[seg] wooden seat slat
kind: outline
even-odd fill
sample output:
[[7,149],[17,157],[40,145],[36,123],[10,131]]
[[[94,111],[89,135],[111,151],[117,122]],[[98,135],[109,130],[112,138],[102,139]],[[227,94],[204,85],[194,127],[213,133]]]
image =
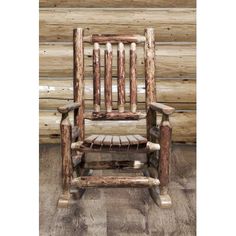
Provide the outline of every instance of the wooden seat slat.
[[112,145],[115,146],[119,146],[120,144],[120,140],[119,136],[113,136],[112,141]]
[[84,140],[84,142],[89,144],[93,143],[93,141],[99,136],[97,135],[92,135],[88,137]]
[[103,141],[103,145],[107,146],[111,146],[112,142],[112,136],[110,135],[106,135]]
[[147,143],[147,139],[143,137],[140,135],[132,135],[138,140],[139,144],[143,144]]
[[121,146],[125,146],[129,145],[129,141],[126,136],[119,136],[120,138]]
[[129,141],[130,145],[137,145],[138,144],[138,140],[132,135],[128,135],[126,136]]
[[105,137],[105,135],[98,135],[98,136],[94,141],[93,143],[96,145],[102,145],[103,143],[103,141]]

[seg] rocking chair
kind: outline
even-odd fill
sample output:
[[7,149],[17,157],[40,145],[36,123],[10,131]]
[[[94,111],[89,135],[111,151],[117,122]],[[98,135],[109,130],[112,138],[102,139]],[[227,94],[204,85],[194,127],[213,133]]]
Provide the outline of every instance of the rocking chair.
[[[74,102],[64,106],[59,107],[58,110],[62,115],[60,126],[61,136],[62,174],[63,193],[58,202],[58,207],[68,207],[71,195],[77,191],[92,187],[147,187],[154,201],[162,208],[166,208],[171,206],[171,199],[168,193],[170,149],[172,129],[169,120],[169,116],[174,112],[174,108],[158,103],[156,101],[155,60],[155,47],[154,30],[150,28],[145,29],[145,35],[121,35],[95,34],[88,36],[83,36],[83,29],[77,28],[73,32],[74,66],[74,77],[73,81],[74,97]],[[114,135],[96,134],[85,137],[85,119],[89,119],[95,121],[101,120],[108,121],[146,119],[146,137],[136,134],[132,134],[120,136]],[[93,54],[93,101],[94,111],[85,113],[84,92],[84,43],[89,43],[94,45]],[[136,44],[140,44],[144,45],[145,73],[145,85],[146,113],[137,112],[137,61]],[[107,152],[110,153],[120,152],[129,153],[146,153],[146,159],[145,164],[135,160],[134,156],[128,161],[121,160],[117,161],[101,161],[98,159],[87,163],[85,154],[90,152],[99,153]],[[143,171],[143,176],[92,176],[90,170],[97,169],[118,169],[124,168],[139,169]],[[112,84],[113,80],[112,75],[112,44],[118,44],[117,57],[117,83],[118,99],[116,109],[114,109],[114,102],[112,99]],[[130,98],[128,104],[125,95],[125,49],[124,44],[130,44],[130,60],[129,67],[130,71],[129,75],[130,83]],[[104,97],[105,109],[101,109],[101,80],[100,47],[103,43],[107,46],[104,52]],[[68,115],[70,111],[74,111],[74,126],[72,127]],[[156,120],[157,112],[162,113],[162,120],[158,126]]]

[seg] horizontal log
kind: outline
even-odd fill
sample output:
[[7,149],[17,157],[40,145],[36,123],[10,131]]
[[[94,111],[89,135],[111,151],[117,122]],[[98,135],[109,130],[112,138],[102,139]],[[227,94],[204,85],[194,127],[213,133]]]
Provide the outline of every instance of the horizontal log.
[[188,7],[192,8],[196,7],[196,1],[194,0],[173,0],[169,1],[165,0],[154,0],[156,1],[150,0],[125,0],[127,1],[121,0],[88,0],[90,1],[84,0],[65,0],[40,0],[40,7],[61,7],[59,8],[66,7],[70,8],[75,7],[80,7],[80,8],[84,7],[93,8],[125,8],[129,7],[134,8],[144,8],[173,7],[183,7],[187,8]]
[[[71,99],[63,99],[45,98],[40,98],[39,101],[39,106],[40,110],[54,110],[59,106],[69,103],[73,100]],[[177,110],[196,110],[196,103],[194,102],[165,102],[165,104],[166,104],[173,107]],[[93,109],[93,101],[91,100],[85,100],[85,105],[86,109],[91,110]],[[139,102],[138,105],[138,109],[143,110],[145,109],[145,103],[143,102],[144,103]],[[126,103],[125,108],[126,110],[130,109],[130,104]],[[113,104],[113,109],[118,109],[118,107],[116,103]],[[103,110],[103,105],[102,108]]]
[[85,36],[83,39],[83,42],[90,43],[96,43],[96,42],[101,44],[105,44],[108,42],[112,43],[116,43],[116,44],[120,42],[127,43],[133,43],[131,42],[140,43],[145,42],[146,39],[145,36],[141,35],[128,35],[110,34],[93,34],[89,36]]
[[[156,74],[157,78],[181,78],[196,77],[196,47],[195,43],[156,43],[156,65]],[[73,77],[73,48],[71,43],[41,43],[40,46],[39,55],[40,71],[39,69],[40,76],[49,77]],[[92,53],[93,47],[90,45],[85,47],[84,51],[85,69],[85,77],[92,77]],[[137,77],[144,77],[144,53],[142,45],[137,45]],[[101,74],[103,78],[104,64],[104,46],[101,44]],[[113,56],[113,75],[117,75],[117,57]],[[126,62],[126,75],[129,75],[129,66]],[[113,55],[117,55],[117,48],[113,46]],[[129,62],[129,53],[126,53],[126,61]],[[129,51],[129,47],[125,46],[127,52]]]
[[[145,120],[133,121],[95,121],[85,120],[85,133],[86,137],[93,134],[103,134],[120,135],[139,134],[145,136],[146,134],[146,125]],[[176,112],[170,116],[170,121],[173,127],[173,135],[172,137],[174,142],[196,142],[196,114],[195,110],[190,112]],[[61,114],[57,112],[50,111],[40,111],[39,119],[39,123],[40,143],[59,143],[60,139],[59,125],[61,118]],[[161,115],[158,113],[157,118],[158,124],[161,119]]]
[[[157,98],[158,102],[169,103],[196,103],[196,81],[189,79],[157,79],[156,85],[157,93]],[[65,104],[67,100],[71,100],[73,97],[73,84],[72,79],[68,78],[58,79],[60,78],[55,78],[45,79],[41,78],[39,82],[39,99],[56,99],[63,100],[62,102],[58,102],[54,105],[61,104]],[[93,80],[86,78],[85,81],[85,105],[89,104],[88,107],[92,107],[93,93]],[[145,102],[145,84],[144,79],[137,79],[138,103],[138,109],[142,109],[139,106],[140,104]],[[114,77],[113,82],[113,105],[117,106],[116,102],[117,100],[117,87],[116,80]],[[126,98],[127,106],[129,106],[130,96],[129,81],[130,80],[126,79]],[[102,89],[101,94],[101,108],[104,109],[104,89]],[[50,107],[50,100],[45,103],[45,108]],[[100,84],[104,85],[104,80],[102,80]],[[57,107],[56,105],[54,109]]]
[[93,112],[84,117],[91,120],[136,120],[140,119],[145,118],[145,114],[144,114],[140,112],[135,113],[129,112],[120,112],[115,111],[111,112]]
[[81,176],[83,177],[76,178],[72,180],[72,186],[76,186],[80,188],[97,187],[147,187],[158,186],[159,184],[159,180],[154,178],[139,176],[89,176]]
[[100,9],[86,8],[70,8],[72,9],[64,8],[40,8],[40,42],[68,41],[72,41],[72,28],[84,28],[86,35],[103,33],[104,34],[144,34],[144,28],[151,25],[155,29],[156,39],[158,41],[163,41],[167,42],[172,41],[187,41],[194,42],[196,37],[195,8],[157,8],[153,9],[149,8],[128,9],[116,8],[111,9],[107,8]]

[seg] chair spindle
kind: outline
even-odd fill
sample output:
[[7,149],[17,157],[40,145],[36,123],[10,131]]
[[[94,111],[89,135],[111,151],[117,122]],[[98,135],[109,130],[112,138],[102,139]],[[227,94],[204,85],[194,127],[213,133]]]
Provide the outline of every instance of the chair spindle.
[[108,42],[106,45],[105,56],[105,76],[105,105],[107,113],[112,111],[112,47],[111,43]]
[[136,47],[136,43],[131,43],[130,52],[130,108],[132,113],[135,113],[137,109],[137,89],[136,72],[136,64],[137,60]]
[[99,112],[100,111],[101,91],[101,86],[100,69],[100,50],[99,45],[98,43],[94,43],[93,56],[93,94],[94,110],[95,112]]
[[117,65],[118,71],[118,82],[117,80],[118,88],[118,108],[119,112],[124,112],[125,104],[125,51],[124,44],[121,42],[119,42],[118,47]]

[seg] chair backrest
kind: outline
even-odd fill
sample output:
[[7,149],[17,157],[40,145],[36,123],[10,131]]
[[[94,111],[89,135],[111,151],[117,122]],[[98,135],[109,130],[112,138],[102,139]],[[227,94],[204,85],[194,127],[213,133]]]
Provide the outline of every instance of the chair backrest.
[[[74,101],[79,102],[81,105],[80,109],[75,111],[75,124],[79,126],[80,132],[79,140],[84,140],[84,118],[88,118],[96,120],[120,120],[139,119],[140,115],[137,111],[137,74],[136,70],[137,66],[137,61],[136,44],[144,44],[145,73],[146,105],[146,110],[148,110],[150,102],[156,102],[155,73],[155,45],[154,32],[153,28],[149,28],[145,29],[144,35],[140,35],[96,34],[84,37],[82,28],[76,28],[73,33],[74,59]],[[93,52],[93,97],[94,111],[89,117],[85,117],[84,104],[84,43],[90,43],[94,45]],[[117,46],[117,83],[118,99],[117,103],[118,110],[113,110],[112,91],[112,48],[115,43]],[[105,44],[106,48],[104,52],[104,95],[105,111],[101,111],[101,67],[100,44]],[[125,95],[125,81],[128,77],[130,81],[130,102],[129,110],[125,111],[126,96]],[[130,44],[129,51],[130,55],[129,68],[129,75],[125,75],[125,49],[124,44]]]

